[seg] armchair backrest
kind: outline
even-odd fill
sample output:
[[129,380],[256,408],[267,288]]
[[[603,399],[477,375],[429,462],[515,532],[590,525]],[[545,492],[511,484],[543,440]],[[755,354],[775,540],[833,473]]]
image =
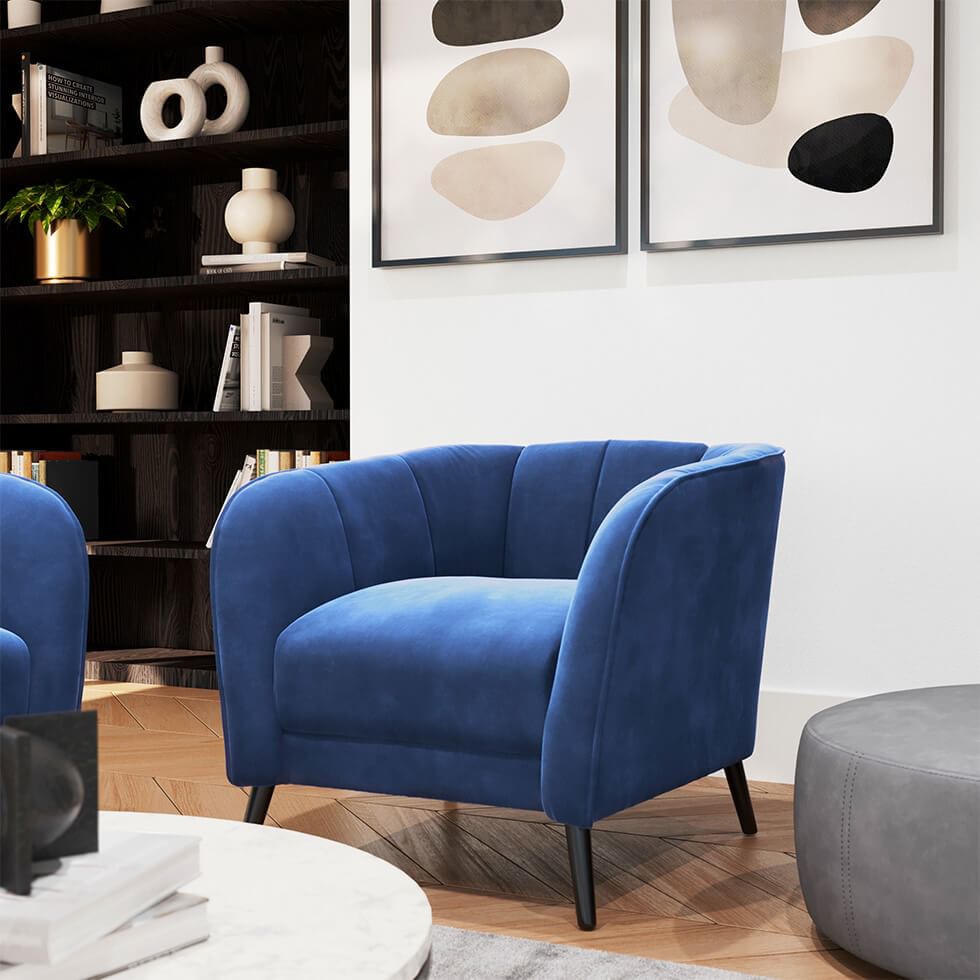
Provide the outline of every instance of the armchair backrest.
[[444,446],[327,467],[317,471],[331,490],[338,518],[327,546],[350,550],[352,589],[397,579],[439,575],[457,575],[502,577],[576,578],[589,545],[601,521],[627,491],[663,470],[700,460],[707,448],[704,444],[643,441],[551,443],[531,446]]

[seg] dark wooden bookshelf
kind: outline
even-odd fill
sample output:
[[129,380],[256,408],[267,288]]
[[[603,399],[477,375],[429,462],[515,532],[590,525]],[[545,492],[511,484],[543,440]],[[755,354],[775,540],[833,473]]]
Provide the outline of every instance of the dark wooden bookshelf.
[[[21,186],[77,176],[94,176],[118,187],[133,205],[126,228],[102,231],[102,280],[45,287],[33,281],[31,237],[18,225],[0,228],[0,445],[4,449],[73,450],[99,459],[100,539],[89,542],[90,602],[87,677],[215,688],[207,539],[237,468],[256,449],[343,451],[349,450],[348,7],[346,0],[159,0],[150,7],[101,16],[98,0],[46,0],[40,26],[0,32],[0,194],[4,199]],[[212,404],[229,325],[258,300],[301,306],[319,319],[335,347],[322,376],[338,407],[325,412],[212,412]],[[42,62],[118,85],[123,89],[123,144],[11,160],[19,132],[9,96],[20,89],[19,53]],[[252,106],[239,133],[156,143],[146,141],[139,122],[139,104],[148,83],[186,75],[203,61],[205,45],[219,45],[249,83]],[[201,256],[239,251],[223,227],[224,206],[238,189],[243,166],[272,166],[296,213],[296,228],[282,250],[312,252],[331,261],[330,268],[201,275]],[[152,350],[155,361],[180,376],[176,411],[96,412],[95,374],[119,363],[123,350]],[[208,91],[209,115],[221,110],[220,94]]]

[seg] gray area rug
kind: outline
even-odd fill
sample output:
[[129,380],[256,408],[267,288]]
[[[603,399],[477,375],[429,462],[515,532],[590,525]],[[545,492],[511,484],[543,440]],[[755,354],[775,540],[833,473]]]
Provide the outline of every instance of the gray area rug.
[[432,949],[428,962],[419,975],[419,980],[746,980],[748,975],[685,964],[681,964],[445,927],[435,926],[433,930]]

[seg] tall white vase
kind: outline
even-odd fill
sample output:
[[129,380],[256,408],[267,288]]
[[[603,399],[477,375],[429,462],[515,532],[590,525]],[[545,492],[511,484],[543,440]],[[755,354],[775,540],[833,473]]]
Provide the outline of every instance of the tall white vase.
[[225,210],[225,224],[231,238],[242,245],[244,254],[262,254],[275,252],[279,244],[287,240],[292,233],[295,223],[294,209],[288,199],[277,190],[277,173],[274,169],[258,168],[247,168],[242,171],[242,189],[229,200]]
[[250,106],[250,95],[247,83],[241,72],[232,65],[224,61],[224,49],[219,46],[208,46],[205,50],[205,62],[193,71],[188,77],[204,91],[214,85],[219,85],[225,89],[226,97],[226,107],[220,116],[214,119],[205,119],[201,135],[215,135],[236,132],[243,125]]

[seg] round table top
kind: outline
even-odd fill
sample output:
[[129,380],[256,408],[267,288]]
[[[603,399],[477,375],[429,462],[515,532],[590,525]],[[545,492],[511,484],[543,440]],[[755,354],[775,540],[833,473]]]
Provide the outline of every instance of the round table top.
[[405,980],[416,977],[428,955],[431,939],[431,907],[419,886],[401,870],[369,854],[346,845],[294,831],[216,819],[160,814],[101,812],[100,827],[112,831],[182,834],[200,837],[202,874],[181,889],[208,898],[209,940],[126,972],[127,980],[207,980],[224,977],[303,980],[318,977],[357,980]]

